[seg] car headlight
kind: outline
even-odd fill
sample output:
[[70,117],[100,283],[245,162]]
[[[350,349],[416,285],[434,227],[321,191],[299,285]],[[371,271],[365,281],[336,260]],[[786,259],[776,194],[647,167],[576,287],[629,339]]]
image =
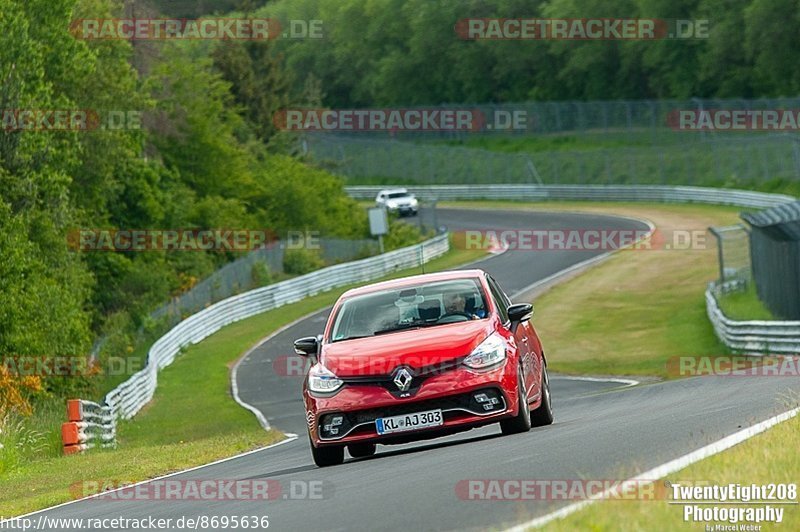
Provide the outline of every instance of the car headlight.
[[308,377],[308,387],[312,392],[321,393],[330,393],[335,391],[343,385],[343,381],[324,366],[320,364],[316,364],[310,369]]
[[482,369],[496,365],[505,360],[506,356],[506,344],[503,338],[496,333],[494,333],[485,340],[473,350],[471,354],[466,357],[463,362],[465,365],[473,369]]

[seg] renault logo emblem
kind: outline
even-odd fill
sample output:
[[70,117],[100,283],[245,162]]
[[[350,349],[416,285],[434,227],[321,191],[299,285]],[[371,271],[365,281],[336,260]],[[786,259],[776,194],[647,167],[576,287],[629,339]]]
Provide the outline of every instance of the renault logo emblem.
[[397,370],[394,376],[393,381],[397,386],[400,391],[407,391],[412,383],[413,375],[404,367]]

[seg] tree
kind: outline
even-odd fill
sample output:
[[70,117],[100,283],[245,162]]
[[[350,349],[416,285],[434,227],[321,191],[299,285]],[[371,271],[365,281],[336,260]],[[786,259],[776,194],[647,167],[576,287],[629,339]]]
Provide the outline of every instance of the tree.
[[290,83],[283,70],[281,57],[276,55],[268,42],[227,42],[223,41],[215,49],[212,56],[216,68],[230,85],[232,93],[244,119],[261,142],[268,143],[276,132],[273,118],[276,112],[286,108],[290,102],[289,90]]

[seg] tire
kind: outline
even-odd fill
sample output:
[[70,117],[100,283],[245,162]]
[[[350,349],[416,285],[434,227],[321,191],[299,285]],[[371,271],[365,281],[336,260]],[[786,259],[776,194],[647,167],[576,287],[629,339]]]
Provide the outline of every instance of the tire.
[[542,400],[539,407],[531,413],[531,418],[532,426],[536,427],[549,425],[553,423],[554,417],[553,417],[551,397],[549,386],[549,378],[547,372],[546,366],[543,366],[542,371],[542,381],[541,385],[542,393]]
[[344,446],[325,446],[317,448],[310,441],[312,456],[315,464],[319,467],[326,467],[343,464],[344,459]]
[[347,449],[350,455],[354,458],[360,458],[372,456],[376,453],[376,444],[372,443],[359,443],[355,444],[347,445]]
[[504,435],[517,434],[527,432],[531,429],[531,413],[527,401],[527,396],[523,377],[521,367],[518,367],[517,389],[518,405],[518,413],[512,418],[500,421],[501,430]]

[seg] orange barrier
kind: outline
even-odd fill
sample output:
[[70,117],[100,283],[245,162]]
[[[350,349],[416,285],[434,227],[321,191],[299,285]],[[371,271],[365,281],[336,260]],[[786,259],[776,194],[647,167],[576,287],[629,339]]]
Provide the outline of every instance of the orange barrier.
[[62,441],[64,446],[64,454],[69,455],[79,453],[83,451],[87,448],[85,430],[86,424],[83,418],[83,408],[80,400],[69,400],[67,403],[67,417],[69,421],[63,424],[61,428]]

